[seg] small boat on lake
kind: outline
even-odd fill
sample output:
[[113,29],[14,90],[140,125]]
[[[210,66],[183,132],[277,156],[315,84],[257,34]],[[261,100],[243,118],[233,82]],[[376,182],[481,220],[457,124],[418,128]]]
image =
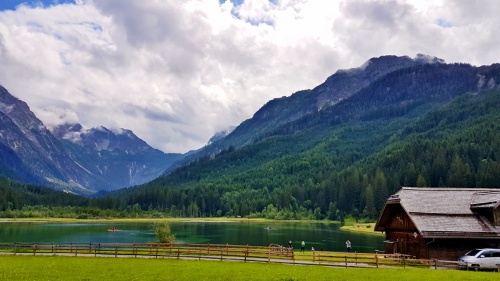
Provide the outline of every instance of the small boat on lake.
[[107,230],[110,232],[114,232],[119,231],[117,228],[113,227],[113,228]]

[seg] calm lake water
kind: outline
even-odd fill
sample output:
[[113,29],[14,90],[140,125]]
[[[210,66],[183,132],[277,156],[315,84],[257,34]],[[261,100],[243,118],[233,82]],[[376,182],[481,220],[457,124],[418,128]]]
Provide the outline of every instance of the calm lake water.
[[[363,252],[372,252],[383,249],[384,236],[341,231],[338,224],[290,222],[279,223],[211,222],[186,222],[170,222],[172,233],[176,235],[176,243],[231,244],[262,246],[267,246],[272,243],[286,246],[291,239],[295,249],[299,248],[302,240],[306,241],[306,247],[309,251],[313,246],[316,250],[339,251],[345,251],[345,242],[348,238],[352,243],[352,251]],[[97,223],[93,224],[85,223],[64,224],[54,223],[0,223],[0,243],[136,243],[155,242],[156,238],[152,228],[152,223]],[[108,231],[114,227],[119,231]],[[269,225],[273,230],[266,230]]]

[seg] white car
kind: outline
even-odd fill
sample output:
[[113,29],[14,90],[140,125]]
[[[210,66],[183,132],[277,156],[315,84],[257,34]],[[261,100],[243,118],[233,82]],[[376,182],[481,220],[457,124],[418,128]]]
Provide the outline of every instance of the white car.
[[474,249],[468,252],[463,256],[458,259],[459,263],[462,268],[483,269],[493,269],[498,270],[500,266],[500,249],[485,248],[483,249]]

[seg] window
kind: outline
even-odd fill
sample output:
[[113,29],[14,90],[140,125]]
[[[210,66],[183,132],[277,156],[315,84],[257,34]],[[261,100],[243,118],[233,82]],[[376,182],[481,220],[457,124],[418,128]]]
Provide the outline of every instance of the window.
[[472,250],[466,253],[465,255],[470,256],[474,256],[480,252],[481,251],[477,249],[473,249],[475,250]]
[[481,253],[479,257],[492,257],[492,251],[485,251]]

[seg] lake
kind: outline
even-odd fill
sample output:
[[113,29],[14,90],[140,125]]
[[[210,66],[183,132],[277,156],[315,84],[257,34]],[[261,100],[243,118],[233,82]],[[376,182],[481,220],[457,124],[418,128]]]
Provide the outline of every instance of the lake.
[[[307,251],[313,247],[317,250],[334,251],[345,251],[345,241],[349,239],[352,243],[352,251],[372,253],[383,248],[384,236],[342,231],[339,224],[300,222],[218,222],[196,221],[184,221],[182,222],[170,222],[172,233],[176,235],[176,243],[227,244],[261,246],[267,246],[272,243],[286,246],[291,239],[295,249],[300,248],[301,241],[305,240]],[[136,243],[156,242],[155,234],[152,229],[152,223],[43,223],[9,222],[0,224],[0,243]],[[118,231],[108,231],[114,227]]]

